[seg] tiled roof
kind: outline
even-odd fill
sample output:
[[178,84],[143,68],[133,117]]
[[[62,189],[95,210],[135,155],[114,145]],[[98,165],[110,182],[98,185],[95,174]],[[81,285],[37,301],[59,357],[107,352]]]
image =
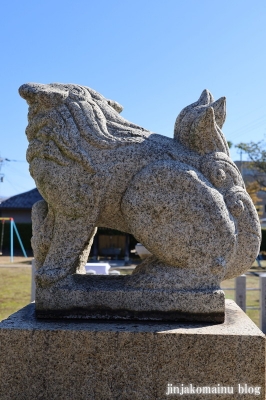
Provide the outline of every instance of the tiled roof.
[[43,199],[39,192],[37,188],[36,188],[27,192],[19,194],[9,198],[1,203],[0,205],[0,209],[31,209],[34,203],[38,201]]

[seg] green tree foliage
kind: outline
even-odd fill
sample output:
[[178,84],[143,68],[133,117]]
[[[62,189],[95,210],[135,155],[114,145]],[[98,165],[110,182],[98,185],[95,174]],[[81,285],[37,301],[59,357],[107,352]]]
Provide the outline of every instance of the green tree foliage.
[[249,167],[253,172],[253,177],[258,183],[261,187],[261,189],[266,190],[266,154],[265,143],[262,141],[255,143],[256,142],[242,143],[237,144],[239,145],[234,146],[240,150],[241,150],[247,154],[250,161]]
[[231,141],[227,141],[227,142],[229,149],[232,148],[233,144]]
[[263,202],[261,198],[260,199],[260,194],[262,191],[266,191],[266,156],[265,143],[262,141],[258,142],[240,143],[234,147],[237,148],[248,155],[249,162],[245,164],[245,170],[246,168],[250,169],[250,174],[244,175],[244,178],[247,192],[248,192],[253,202],[260,217],[263,215]]

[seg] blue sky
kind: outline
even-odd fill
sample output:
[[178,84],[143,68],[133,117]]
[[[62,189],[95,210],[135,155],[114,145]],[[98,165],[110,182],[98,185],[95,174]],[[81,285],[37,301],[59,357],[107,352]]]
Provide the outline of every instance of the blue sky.
[[[32,189],[35,185],[28,172],[28,166],[25,157],[27,142],[24,131],[27,124],[27,105],[19,96],[17,90],[20,85],[27,82],[49,82],[78,83],[91,87],[107,97],[115,100],[124,106],[123,116],[131,121],[157,133],[172,137],[175,118],[183,107],[197,100],[204,88],[208,88],[216,99],[222,96],[227,96],[227,119],[223,129],[226,138],[234,143],[263,140],[266,133],[266,107],[265,103],[266,83],[266,0],[226,0],[222,2],[210,0],[133,0],[63,0],[10,0],[1,3],[1,18],[0,33],[2,61],[0,65],[1,94],[0,99],[0,157],[18,161],[5,162],[1,172],[5,174],[4,182],[0,184],[0,196],[10,196]],[[233,160],[240,158],[235,148],[231,152]]]

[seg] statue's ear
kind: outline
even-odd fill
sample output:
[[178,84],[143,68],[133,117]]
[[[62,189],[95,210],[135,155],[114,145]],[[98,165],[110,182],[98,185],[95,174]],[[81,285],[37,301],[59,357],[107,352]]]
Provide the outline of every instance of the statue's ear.
[[117,102],[113,100],[108,99],[107,102],[109,105],[119,113],[121,113],[123,110],[123,106],[121,105]]
[[174,138],[186,147],[202,155],[214,152],[222,152],[229,155],[229,149],[225,138],[220,128],[222,128],[226,115],[226,100],[224,96],[215,102],[211,94],[208,90],[204,90],[198,101],[184,108],[178,116],[176,120],[174,132]]

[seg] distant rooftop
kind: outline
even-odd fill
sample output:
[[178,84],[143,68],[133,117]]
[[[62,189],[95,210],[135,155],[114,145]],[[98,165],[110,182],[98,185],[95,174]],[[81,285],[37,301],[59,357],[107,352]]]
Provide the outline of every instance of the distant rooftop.
[[29,191],[16,195],[5,200],[0,204],[0,209],[4,209],[6,208],[10,209],[14,208],[19,209],[31,209],[34,203],[38,201],[43,199],[39,192],[37,188],[36,188]]

